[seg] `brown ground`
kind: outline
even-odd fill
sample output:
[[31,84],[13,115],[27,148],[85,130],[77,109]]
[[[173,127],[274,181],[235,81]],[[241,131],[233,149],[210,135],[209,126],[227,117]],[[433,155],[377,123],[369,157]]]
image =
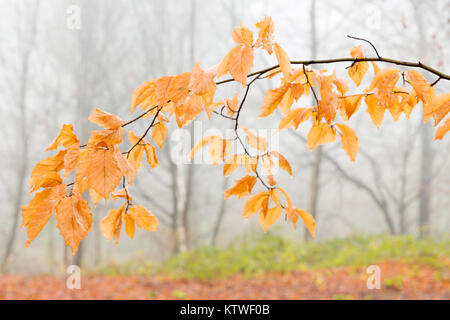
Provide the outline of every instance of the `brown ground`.
[[398,262],[385,262],[380,265],[382,277],[380,290],[369,290],[366,286],[367,275],[364,269],[356,269],[346,268],[306,271],[298,271],[286,274],[270,274],[250,279],[240,276],[222,280],[188,280],[138,276],[83,276],[81,282],[82,288],[78,290],[66,290],[65,278],[53,276],[0,276],[0,299],[450,299],[450,289],[449,270],[438,272],[426,266],[410,265]]

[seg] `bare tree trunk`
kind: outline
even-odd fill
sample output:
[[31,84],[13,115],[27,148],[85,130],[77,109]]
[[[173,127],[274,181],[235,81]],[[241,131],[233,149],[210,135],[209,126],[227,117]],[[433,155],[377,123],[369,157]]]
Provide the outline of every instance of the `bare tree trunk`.
[[[193,192],[193,183],[195,168],[193,164],[187,164],[187,173],[185,187],[186,192],[185,195],[185,199],[183,209],[181,215],[183,229],[184,241],[184,246],[188,251],[191,247],[191,232],[189,224],[189,215]],[[191,0],[190,23],[190,62],[192,66],[195,64],[195,30],[196,8],[196,0]],[[191,141],[192,146],[194,142],[194,128],[192,123],[189,130]]]
[[432,141],[432,132],[431,123],[424,123],[422,128],[421,139],[421,165],[420,180],[419,207],[419,234],[421,238],[427,235],[429,232],[431,209],[430,207],[431,201],[430,182],[432,174],[433,154],[433,150],[430,141]]
[[[429,231],[430,218],[431,212],[431,196],[430,187],[433,165],[433,150],[430,141],[432,141],[432,126],[430,122],[421,124],[421,135],[420,182],[419,205],[419,210],[418,214],[419,218],[419,237],[423,237],[427,235]],[[425,4],[420,1],[414,1],[413,4],[417,23],[418,31],[417,43],[420,56],[422,60],[426,57],[427,41],[425,30],[426,27],[422,19],[421,9],[420,6]]]
[[[226,211],[226,203],[225,199],[222,198],[218,216],[214,226],[213,232],[211,240],[211,246],[216,246],[218,237],[220,232],[220,227],[223,221],[224,216]],[[228,179],[224,176],[223,181],[222,193],[227,189],[227,185]]]
[[27,168],[28,152],[27,122],[26,115],[27,114],[26,101],[29,83],[28,78],[30,58],[37,32],[37,22],[38,18],[39,2],[36,2],[31,14],[31,28],[22,40],[25,46],[21,60],[22,64],[20,81],[18,106],[20,111],[19,128],[18,134],[20,138],[19,148],[21,149],[21,152],[17,158],[20,161],[17,173],[17,180],[13,210],[13,221],[11,227],[11,231],[7,240],[4,254],[1,265],[1,272],[7,273],[7,267],[13,251],[17,231],[19,224],[19,219],[21,211],[21,206],[23,198],[23,190]]
[[[310,180],[310,194],[308,208],[310,214],[316,219],[318,216],[318,207],[320,187],[320,168],[322,160],[322,147],[320,146],[314,151],[313,157],[313,161]],[[310,18],[311,38],[311,59],[315,59],[317,55],[317,45],[316,22],[316,0],[311,0]],[[304,236],[305,241],[310,239],[309,233],[305,231]]]

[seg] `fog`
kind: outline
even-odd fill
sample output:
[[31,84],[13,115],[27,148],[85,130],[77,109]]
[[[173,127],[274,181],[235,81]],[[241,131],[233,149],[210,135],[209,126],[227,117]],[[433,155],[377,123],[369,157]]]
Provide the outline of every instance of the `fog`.
[[[178,164],[171,159],[170,149],[177,145],[175,120],[171,122],[165,147],[157,152],[160,165],[151,171],[144,165],[130,190],[138,202],[151,210],[160,220],[158,231],[150,233],[138,230],[133,240],[123,234],[118,245],[102,237],[98,224],[110,209],[120,206],[116,201],[101,202],[94,210],[93,228],[74,258],[65,247],[53,217],[29,248],[24,248],[26,233],[21,224],[21,207],[31,199],[28,180],[36,162],[50,155],[45,149],[58,133],[64,123],[72,123],[81,143],[85,143],[95,126],[86,119],[96,107],[129,120],[130,95],[143,81],[188,71],[198,62],[205,68],[217,65],[233,46],[231,31],[241,23],[255,31],[254,24],[266,15],[272,17],[275,25],[275,38],[294,60],[350,57],[350,47],[364,45],[368,57],[376,54],[367,43],[348,38],[348,34],[370,40],[383,57],[424,63],[449,74],[449,1],[227,1],[223,0],[159,1],[128,0],[124,1],[102,1],[0,0],[0,98],[1,162],[0,261],[4,271],[15,273],[60,272],[71,260],[92,267],[106,263],[140,259],[159,261],[179,252],[202,245],[224,246],[237,236],[263,233],[256,216],[246,221],[242,216],[243,200],[223,199],[223,191],[245,172],[241,170],[224,179],[221,167],[205,163]],[[347,122],[359,134],[360,150],[356,161],[351,163],[338,142],[325,145],[320,154],[308,150],[305,140],[309,125],[301,125],[298,130],[284,130],[278,137],[279,149],[292,165],[293,177],[281,172],[275,177],[292,197],[297,207],[311,212],[315,189],[317,231],[315,241],[365,234],[420,234],[438,235],[450,232],[450,138],[434,141],[433,121],[423,124],[422,107],[418,104],[408,120],[403,114],[396,123],[387,111],[381,129],[374,126],[367,112],[359,112]],[[278,79],[268,79],[257,83],[249,94],[240,124],[252,128],[276,129],[281,114],[262,119],[257,118],[266,89],[278,87]],[[311,239],[301,222],[295,231],[290,223],[281,219],[269,230],[295,240]],[[225,119],[213,116],[210,122],[203,113],[185,132],[192,127],[225,131],[231,125]],[[216,99],[243,94],[242,85],[231,83],[218,88]],[[252,71],[278,64],[275,57],[257,53]],[[346,63],[315,67],[335,70],[339,76],[347,77]],[[434,88],[439,94],[450,90],[448,81],[439,81]],[[135,123],[131,130],[142,133],[146,127],[145,121]],[[431,83],[437,76],[423,72]],[[367,87],[371,77],[366,77],[361,86]],[[309,106],[307,98],[300,106]],[[314,189],[313,178],[319,179]]]

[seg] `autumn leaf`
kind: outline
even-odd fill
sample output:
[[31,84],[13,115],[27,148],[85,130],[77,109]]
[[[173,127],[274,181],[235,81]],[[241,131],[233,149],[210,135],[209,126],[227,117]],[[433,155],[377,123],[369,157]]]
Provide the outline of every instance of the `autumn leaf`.
[[144,229],[149,232],[156,231],[158,223],[158,221],[156,217],[148,210],[145,207],[141,206],[132,206],[129,211],[129,215],[133,218],[136,224],[139,228]]
[[434,139],[435,140],[439,140],[443,139],[444,135],[450,130],[450,118],[447,118],[444,124],[440,125],[437,129]]
[[67,151],[63,150],[56,155],[48,158],[44,160],[38,161],[35,167],[32,171],[30,181],[29,183],[31,192],[35,191],[42,187],[53,187],[58,185],[62,183],[62,180],[58,172],[63,169],[64,165],[64,158]]
[[[224,165],[223,170],[223,174],[224,176],[228,176],[232,173],[242,164],[246,164],[247,159],[246,159],[248,156],[240,154],[235,154],[227,160]],[[251,172],[251,169],[250,171],[247,172]]]
[[214,78],[217,74],[211,70],[203,70],[199,62],[194,67],[191,72],[191,77],[188,89],[193,91],[192,92],[196,95],[202,96],[208,94],[213,97],[216,89],[216,85],[214,81]]
[[152,107],[156,105],[155,85],[154,81],[144,81],[141,86],[140,86],[133,92],[131,100],[130,111],[130,116],[134,112],[136,107],[140,104],[144,112],[147,107]]
[[64,178],[66,178],[76,167],[78,163],[80,151],[80,146],[78,142],[77,144],[71,145],[67,150],[67,151],[64,156]]
[[[114,153],[115,156],[117,160],[117,164],[121,171],[121,173],[126,179],[128,183],[128,184],[132,185],[137,173],[137,169],[128,159],[123,156],[119,149],[120,148],[115,148]],[[151,160],[154,162],[156,158],[156,164],[157,162],[156,155],[155,158]],[[144,147],[146,151],[147,149],[147,145]],[[152,168],[152,166],[153,162],[148,161],[150,162]],[[150,159],[148,155],[147,153],[147,158]],[[154,155],[150,155],[151,158]],[[153,150],[155,149],[151,146]]]
[[114,190],[119,183],[122,177],[122,173],[113,151],[108,149],[98,149],[93,152],[87,175],[90,187],[93,189],[106,200],[109,198],[109,194]]
[[395,101],[397,95],[393,93],[394,88],[400,76],[399,70],[394,68],[387,69],[383,69],[377,72],[372,81],[370,86],[364,91],[366,92],[375,91],[375,95],[378,102],[378,105],[384,108],[389,108]]
[[406,78],[416,93],[419,100],[423,102],[424,114],[424,121],[426,121],[432,116],[433,112],[432,100],[433,100],[436,94],[434,88],[429,85],[422,74],[415,70],[409,70],[406,74]]
[[271,18],[266,16],[263,20],[255,24],[255,26],[259,29],[258,33],[258,37],[255,43],[255,47],[260,47],[264,49],[270,54],[272,54],[273,50],[273,45],[272,36],[274,32],[274,26],[273,22]]
[[319,120],[323,118],[329,123],[334,120],[336,116],[336,112],[339,102],[338,96],[333,90],[333,81],[335,77],[332,75],[317,75],[317,77],[319,88],[321,100],[319,101],[318,110]]
[[129,238],[133,238],[135,233],[135,223],[133,217],[129,214],[122,214],[122,223],[125,222],[125,230]]
[[120,127],[124,124],[124,120],[123,120],[117,116],[103,111],[97,108],[96,108],[93,113],[89,116],[88,120],[106,129],[116,129]]
[[77,194],[72,194],[72,196],[66,197],[61,200],[56,207],[56,215],[55,215],[57,224],[56,226],[60,231],[61,235],[64,237],[66,246],[71,247],[73,256],[77,252],[80,241],[86,237],[91,228],[92,222],[92,214],[88,202],[82,198]]
[[296,130],[300,124],[309,119],[312,115],[312,108],[295,108],[290,110],[286,116],[280,121],[278,128],[278,130],[286,129],[291,127],[294,126]]
[[262,156],[263,167],[265,171],[269,176],[272,175],[272,169],[274,164],[270,155],[270,153]]
[[432,101],[433,109],[433,115],[435,122],[434,126],[437,126],[440,122],[450,112],[450,93],[444,93],[440,95],[435,97]]
[[233,40],[237,43],[243,45],[252,46],[253,42],[253,35],[251,31],[247,28],[241,24],[241,26],[234,29],[232,35]]
[[229,116],[232,117],[237,110],[238,110],[239,106],[238,104],[239,102],[237,93],[236,92],[233,98],[234,99],[224,99],[224,104],[226,108],[226,110]]
[[[129,131],[128,136],[130,142],[134,147],[128,155],[127,160],[132,164],[135,169],[139,169],[142,164],[143,153],[145,152],[147,157],[147,161],[151,169],[159,165],[158,158],[157,160],[155,148],[144,139],[143,139],[137,144],[140,139],[140,137],[136,135],[131,131]],[[132,170],[130,173],[133,174]]]
[[312,127],[309,132],[307,138],[307,143],[309,150],[311,150],[323,144],[332,142],[334,141],[336,137],[336,133],[334,128],[330,127],[328,124],[324,123],[319,123],[319,124]]
[[[359,62],[352,64],[348,71],[350,77],[358,87],[360,84],[362,79],[367,72],[369,67],[368,62],[364,61],[363,62]],[[354,46],[350,51],[351,56],[356,59],[360,59],[364,58],[364,48],[361,46]]]
[[273,22],[271,18],[266,16],[263,20],[255,24],[255,26],[259,29],[258,33],[258,37],[255,43],[255,47],[260,47],[266,50],[269,54],[273,54],[273,42],[272,38],[274,31],[274,26]]
[[98,203],[102,200],[102,196],[93,189],[91,187],[89,190],[89,194],[92,202],[94,206],[94,208],[97,207]]
[[167,135],[168,130],[164,123],[160,121],[153,127],[152,136],[152,138],[159,147],[162,148]]
[[217,76],[220,77],[220,76],[229,72],[234,79],[242,84],[242,86],[245,86],[247,81],[247,77],[253,65],[253,61],[254,57],[253,52],[253,48],[246,45],[240,45],[233,48],[222,61],[219,67]]
[[275,54],[278,62],[280,66],[281,71],[289,83],[290,80],[292,75],[291,68],[290,60],[287,54],[281,46],[276,42],[275,42],[274,46],[275,50]]
[[63,127],[56,138],[53,141],[45,150],[45,151],[58,149],[57,148],[61,145],[62,145],[67,148],[80,143],[78,139],[73,131],[73,125],[71,124],[67,125],[63,123]]
[[313,238],[315,237],[315,231],[316,223],[314,217],[310,214],[305,211],[300,209],[296,209],[296,212],[299,214],[308,230]]
[[351,95],[353,96],[342,97],[340,102],[342,106],[341,110],[341,114],[344,121],[348,120],[358,109],[364,96],[365,95]]
[[213,135],[211,136],[207,136],[202,138],[192,149],[189,155],[189,159],[192,159],[197,152],[201,149],[207,144],[213,141],[219,140],[217,141],[222,141],[222,137]]
[[242,131],[246,134],[247,140],[250,146],[251,147],[259,151],[264,151],[268,148],[268,144],[266,139],[265,138],[258,135],[255,135],[252,131],[245,127],[241,127]]
[[221,162],[225,160],[226,156],[227,157],[231,150],[231,143],[229,140],[221,139],[219,140],[214,140],[209,143],[208,152],[210,158],[213,164],[216,165]]
[[249,195],[251,192],[257,180],[256,176],[251,176],[247,175],[241,179],[236,181],[235,185],[224,192],[224,198],[226,199],[234,195],[236,195],[238,199]]
[[289,84],[285,83],[280,87],[276,89],[270,89],[267,91],[262,104],[261,108],[261,112],[259,116],[260,117],[266,117],[273,113],[283,99],[284,95],[285,95],[289,88]]
[[103,143],[107,145],[112,147],[113,146],[122,143],[123,130],[122,126],[114,129],[108,129],[97,131],[92,131],[91,135],[88,141],[88,145],[93,146],[97,146]]
[[378,128],[380,127],[383,121],[385,110],[384,108],[378,105],[378,101],[375,95],[368,95],[365,97],[365,101],[367,105],[367,111],[369,114],[374,125]]
[[191,80],[191,72],[185,72],[175,76],[171,77],[165,92],[162,97],[158,98],[160,93],[158,86],[156,91],[158,104],[162,106],[166,104],[170,101],[176,105],[183,103],[189,95],[189,90],[188,88],[190,84]]
[[288,172],[291,177],[292,175],[292,170],[290,165],[286,158],[278,152],[274,151],[273,151],[269,153],[271,154],[270,155],[277,157],[279,161],[278,162],[278,166],[282,169]]
[[262,210],[259,215],[258,218],[263,229],[265,233],[266,232],[268,228],[272,226],[277,221],[281,214],[282,210],[281,206],[275,206],[275,207],[267,209],[268,210]]
[[348,126],[344,124],[342,124],[336,123],[337,126],[341,132],[341,137],[342,147],[350,158],[351,162],[354,162],[356,158],[357,152],[358,154],[359,145],[358,138],[354,130]]
[[21,226],[26,228],[28,238],[24,247],[28,247],[29,245],[42,230],[50,218],[57,205],[66,195],[66,184],[59,184],[59,185],[49,188],[35,194],[34,198],[30,201],[28,205],[22,206],[22,224]]
[[120,189],[111,193],[111,198],[114,200],[121,198],[123,198],[132,201],[133,199],[129,192],[127,188],[123,188],[121,189]]
[[261,192],[251,197],[246,201],[246,202],[244,206],[243,213],[244,219],[248,219],[253,215],[260,211],[261,209],[266,210],[267,210],[269,198],[269,193],[267,192]]
[[125,211],[125,204],[118,209],[113,209],[109,211],[106,217],[101,220],[100,224],[100,228],[103,235],[108,241],[114,238],[116,245],[118,242],[120,237],[120,233],[122,224],[122,215]]

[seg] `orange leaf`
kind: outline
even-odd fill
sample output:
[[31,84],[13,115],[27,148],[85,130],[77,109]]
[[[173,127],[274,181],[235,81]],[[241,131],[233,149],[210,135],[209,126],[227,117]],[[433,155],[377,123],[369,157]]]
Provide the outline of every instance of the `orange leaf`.
[[278,62],[280,66],[281,71],[288,82],[290,81],[292,75],[291,68],[290,60],[287,54],[281,46],[280,46],[276,41],[274,45],[275,47],[275,54]]
[[336,123],[337,127],[339,128],[342,133],[341,137],[342,147],[350,158],[352,162],[354,162],[357,154],[358,153],[359,145],[358,138],[354,130],[348,126],[344,124],[342,124]]
[[208,151],[209,155],[210,158],[213,164],[216,165],[221,162],[224,161],[227,156],[231,150],[231,142],[227,140],[223,139],[219,139],[221,140],[214,140],[209,143]]
[[309,150],[311,150],[323,144],[332,142],[336,139],[336,134],[335,129],[334,129],[327,124],[325,123],[320,123],[312,127],[308,134],[307,139],[307,143]]
[[122,143],[123,130],[122,126],[114,129],[108,129],[97,131],[92,131],[91,135],[88,141],[88,145],[92,146],[96,146],[101,144],[103,143],[107,145],[112,147],[113,146]]
[[58,135],[53,141],[45,150],[45,151],[57,149],[59,145],[63,145],[64,147],[68,148],[73,145],[78,144],[79,144],[79,140],[78,139],[73,131],[73,127],[72,124],[67,125],[63,124],[63,127]]
[[300,209],[296,209],[296,212],[299,214],[308,230],[313,238],[315,237],[315,231],[316,223],[314,217],[310,214],[305,211]]
[[434,88],[429,85],[422,74],[415,70],[409,70],[406,74],[406,78],[416,93],[418,98],[423,102],[424,112],[424,120],[427,121],[432,115],[433,109],[431,104],[436,94]]
[[114,238],[116,245],[118,242],[120,237],[120,233],[122,224],[122,215],[125,211],[125,204],[118,209],[113,209],[109,211],[106,217],[101,220],[100,224],[100,228],[103,235],[107,240]]
[[240,45],[233,48],[222,61],[219,67],[217,76],[219,77],[224,74],[228,72],[234,79],[242,84],[242,86],[245,86],[247,81],[247,77],[253,65],[253,61],[254,57],[253,52],[253,48],[248,46],[244,46]]
[[64,158],[67,151],[63,150],[56,155],[40,161],[36,165],[32,171],[30,181],[29,183],[31,192],[35,191],[42,187],[53,187],[57,185],[61,184],[62,180],[58,173],[64,166]]
[[253,42],[253,35],[251,31],[247,28],[241,24],[241,26],[239,27],[234,28],[232,35],[233,40],[237,43],[243,45],[252,46]]
[[116,129],[120,127],[124,124],[124,120],[123,120],[117,116],[103,111],[97,108],[96,108],[93,113],[89,116],[88,120],[106,129]]
[[267,211],[269,197],[269,193],[267,192],[261,192],[249,198],[246,202],[244,206],[243,213],[244,219],[248,219],[253,215],[258,212],[262,209]]
[[22,227],[27,227],[27,234],[28,238],[24,247],[28,247],[29,245],[42,230],[50,218],[58,203],[66,194],[66,184],[61,184],[50,188],[49,188],[37,193],[28,205],[22,206]]
[[250,147],[263,152],[264,151],[268,148],[268,144],[266,139],[263,137],[254,134],[252,131],[245,127],[241,127],[242,131],[246,134],[248,143],[249,143]]
[[132,95],[130,110],[130,115],[132,114],[137,106],[140,105],[145,109],[145,107],[150,106],[152,107],[156,105],[155,87],[155,83],[152,81],[145,81],[142,85],[135,90]]
[[213,97],[216,89],[216,85],[214,81],[215,72],[211,71],[206,71],[202,69],[200,63],[196,63],[194,67],[191,72],[191,77],[190,82],[188,87],[194,94],[199,95],[209,94]]
[[288,83],[284,83],[281,87],[274,89],[270,89],[267,91],[262,104],[261,108],[261,112],[259,116],[260,117],[266,117],[273,113],[283,99],[284,95],[285,95],[289,88],[289,84]]
[[[368,62],[364,61],[363,62],[359,62],[355,63],[349,68],[348,73],[351,78],[355,82],[356,86],[360,85],[362,79],[368,70],[369,66]],[[354,46],[350,51],[351,56],[354,58],[359,59],[364,58],[364,50],[362,46]]]
[[126,180],[127,180],[128,184],[132,185],[137,173],[137,170],[129,160],[122,155],[119,149],[120,148],[115,148],[114,153],[115,156],[117,160],[117,164],[120,169],[123,176],[125,176]]
[[56,226],[60,231],[61,235],[64,237],[66,246],[71,247],[73,256],[77,252],[80,241],[86,237],[91,228],[92,222],[92,214],[88,202],[79,195],[73,194],[72,196],[63,198],[56,207],[56,215],[55,215],[57,224]]
[[226,110],[229,116],[232,117],[237,110],[238,110],[239,106],[238,104],[239,102],[237,93],[236,92],[233,98],[234,99],[224,99],[224,103],[226,107]]
[[158,223],[158,221],[156,217],[148,210],[145,207],[141,206],[135,206],[130,208],[129,213],[131,217],[135,220],[137,226],[142,229],[142,228],[149,232],[156,231]]
[[239,199],[246,196],[250,194],[257,180],[258,179],[254,176],[250,176],[248,175],[243,178],[239,180],[236,180],[236,182],[234,186],[228,189],[224,192],[224,198],[226,199],[230,197],[231,196],[236,195],[238,199]]
[[449,118],[447,119],[446,119],[445,123],[438,127],[435,135],[434,140],[439,140],[443,138],[446,133],[450,130],[450,118]]
[[152,138],[160,148],[162,148],[167,135],[168,130],[164,123],[160,121],[153,127],[152,136]]
[[385,110],[384,108],[378,105],[378,101],[375,95],[368,95],[365,97],[365,101],[367,105],[367,111],[369,114],[372,120],[373,124],[379,128],[381,125],[383,121]]
[[278,158],[278,167],[288,172],[291,177],[292,175],[292,170],[290,165],[286,158],[278,152],[274,151],[270,152],[270,154]]
[[263,20],[255,24],[255,26],[259,29],[258,36],[257,41],[256,39],[255,46],[257,47],[261,47],[266,50],[271,55],[273,51],[272,36],[274,32],[274,26],[273,22],[271,18],[266,16]]
[[334,75],[328,75],[324,76],[320,75],[317,75],[318,85],[319,83],[320,96],[321,100],[319,101],[318,110],[319,120],[323,118],[329,123],[334,120],[336,116],[336,112],[339,102],[338,96],[333,90],[333,80],[335,79]]
[[433,115],[435,122],[434,126],[437,126],[440,122],[450,111],[450,93],[445,93],[435,97],[432,102],[433,106]]
[[211,142],[216,140],[220,140],[221,142],[222,138],[220,136],[216,136],[215,135],[211,136],[203,137],[192,149],[189,155],[189,159],[192,159],[197,152],[201,149],[207,144]]
[[66,178],[75,168],[78,163],[79,156],[80,152],[80,148],[79,144],[74,144],[68,148],[66,153],[64,156],[64,178]]
[[118,162],[112,150],[104,149],[98,149],[100,150],[95,150],[92,156],[87,174],[88,179],[90,187],[93,189],[106,200],[109,198],[109,194],[114,190],[119,183],[122,177],[122,173],[119,167]]
[[275,206],[275,207],[264,210],[261,211],[258,218],[264,231],[265,232],[266,232],[268,228],[272,226],[278,219],[281,214],[282,210],[281,206]]

